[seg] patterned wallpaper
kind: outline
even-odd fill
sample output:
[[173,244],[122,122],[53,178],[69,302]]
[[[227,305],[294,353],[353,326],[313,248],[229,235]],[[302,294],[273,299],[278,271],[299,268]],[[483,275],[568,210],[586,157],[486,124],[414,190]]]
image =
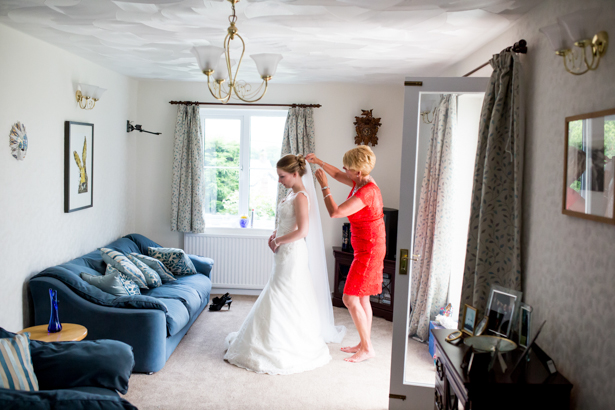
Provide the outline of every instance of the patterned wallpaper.
[[558,16],[592,7],[599,7],[602,11],[595,28],[608,30],[611,37],[615,36],[615,2],[606,0],[550,0],[538,6],[514,27],[499,38],[450,70],[449,75],[461,75],[488,59],[489,55],[523,38],[528,41],[529,54],[521,57],[524,68],[526,84],[526,133],[524,186],[524,240],[522,257],[524,269],[524,300],[534,308],[533,325],[534,329],[544,320],[548,321],[539,338],[539,343],[555,361],[559,371],[573,383],[573,409],[595,410],[615,408],[615,395],[607,388],[613,384],[615,342],[613,298],[615,294],[615,226],[585,220],[561,214],[565,117],[573,115],[615,108],[615,50],[608,50],[598,70],[581,76],[574,76],[565,72],[560,58],[554,54],[546,37],[538,32],[538,28],[555,23]]

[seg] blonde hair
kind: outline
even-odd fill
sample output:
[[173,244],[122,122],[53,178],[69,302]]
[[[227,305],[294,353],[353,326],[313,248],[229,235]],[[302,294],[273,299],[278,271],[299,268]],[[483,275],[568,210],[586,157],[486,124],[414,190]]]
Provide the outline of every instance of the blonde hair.
[[366,145],[361,145],[350,150],[345,153],[343,159],[343,164],[348,170],[360,171],[363,176],[367,176],[373,169],[376,163],[376,157],[373,151]]
[[282,170],[291,174],[297,172],[299,176],[303,176],[306,172],[306,161],[303,155],[298,155],[288,154],[283,157],[277,162],[276,167]]

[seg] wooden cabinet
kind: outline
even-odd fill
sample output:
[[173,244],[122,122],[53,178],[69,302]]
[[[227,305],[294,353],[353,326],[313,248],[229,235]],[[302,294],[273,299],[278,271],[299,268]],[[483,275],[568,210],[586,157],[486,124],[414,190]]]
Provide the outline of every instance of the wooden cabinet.
[[[395,276],[395,260],[384,259],[382,294],[370,297],[372,309],[374,316],[383,318],[392,322],[393,316],[394,284]],[[345,282],[351,264],[353,260],[353,253],[341,251],[341,247],[333,247],[335,262],[335,276],[332,300],[333,306],[340,307],[344,307],[342,299]]]
[[486,409],[511,410],[515,409],[532,410],[569,410],[572,384],[559,373],[550,374],[543,365],[538,356],[545,353],[538,347],[531,350],[529,363],[525,361],[514,373],[513,368],[522,353],[521,348],[502,355],[507,368],[504,372],[497,359],[491,372],[475,372],[475,366],[485,365],[484,359],[491,357],[488,353],[480,355],[479,361],[472,364],[473,370],[468,374],[461,366],[465,354],[470,348],[462,343],[458,346],[445,342],[445,337],[453,331],[446,329],[431,329],[435,339],[436,355],[436,376],[434,404],[434,410],[481,410]]

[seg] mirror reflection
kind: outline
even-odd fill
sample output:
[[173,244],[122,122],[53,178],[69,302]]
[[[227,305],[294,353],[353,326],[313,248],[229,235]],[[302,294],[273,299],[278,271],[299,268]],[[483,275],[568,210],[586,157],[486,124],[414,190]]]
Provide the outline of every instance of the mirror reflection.
[[574,216],[578,216],[605,222],[613,222],[614,212],[614,180],[615,132],[615,109],[607,112],[595,113],[567,118],[567,146],[565,159],[563,213]]
[[474,167],[478,136],[478,128],[484,93],[452,94],[436,94],[422,93],[420,97],[419,127],[417,137],[417,158],[414,227],[414,246],[412,254],[421,256],[412,265],[409,294],[410,302],[407,320],[407,343],[404,380],[406,384],[420,384],[433,385],[435,378],[433,343],[430,343],[430,329],[446,327],[453,330],[457,328],[466,249]]

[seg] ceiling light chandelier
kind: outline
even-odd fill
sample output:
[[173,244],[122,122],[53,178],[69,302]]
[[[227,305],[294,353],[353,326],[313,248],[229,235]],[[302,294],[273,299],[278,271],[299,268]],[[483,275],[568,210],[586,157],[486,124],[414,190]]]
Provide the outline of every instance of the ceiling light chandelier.
[[[278,64],[283,55],[265,53],[250,56],[255,62],[262,81],[259,87],[252,92],[252,85],[242,80],[237,80],[237,76],[245,51],[245,42],[239,34],[236,25],[237,17],[235,11],[235,5],[240,0],[228,0],[232,5],[232,14],[229,18],[230,25],[227,30],[227,34],[223,42],[223,48],[212,46],[196,46],[191,49],[196,58],[201,71],[207,76],[207,83],[210,92],[215,99],[226,104],[234,94],[238,99],[249,103],[258,101],[265,95],[269,82],[275,73]],[[237,63],[234,74],[232,71],[233,61],[230,57],[230,48],[231,40],[240,39],[242,47],[241,55]],[[228,86],[223,83],[229,78]]]

